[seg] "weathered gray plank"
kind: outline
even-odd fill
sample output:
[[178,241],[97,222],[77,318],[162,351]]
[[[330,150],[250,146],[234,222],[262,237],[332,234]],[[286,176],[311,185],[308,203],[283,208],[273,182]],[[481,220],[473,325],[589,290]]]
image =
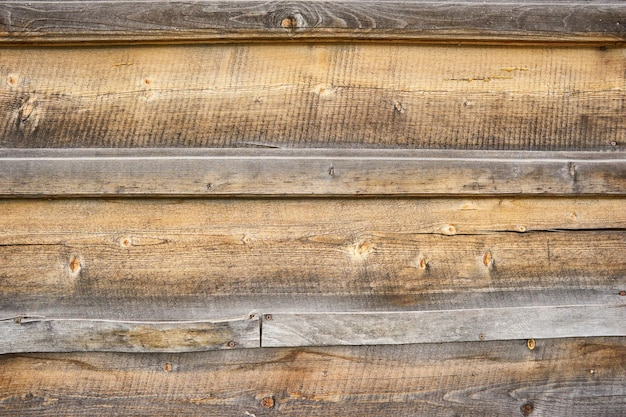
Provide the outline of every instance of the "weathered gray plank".
[[457,292],[408,294],[392,294],[383,292],[366,294],[318,294],[310,293],[290,294],[278,293],[250,294],[246,293],[218,296],[193,294],[174,296],[129,297],[125,298],[104,293],[87,296],[46,296],[37,291],[16,294],[2,299],[0,306],[0,317],[17,317],[40,316],[63,318],[79,317],[92,320],[179,321],[202,321],[209,317],[232,317],[243,316],[249,310],[291,314],[296,313],[354,312],[365,311],[374,313],[389,312],[442,311],[476,309],[527,308],[554,306],[556,301],[561,305],[602,305],[613,306],[623,304],[624,299],[620,292],[626,290],[626,280],[616,284],[608,283],[602,289],[578,289],[564,288],[560,285],[545,284],[547,288],[525,288],[524,284],[506,291],[500,290],[470,291],[462,289]]
[[187,352],[223,349],[260,347],[259,314],[250,313],[244,317],[236,319],[215,321],[209,320],[200,321],[154,322],[78,319],[61,319],[33,316],[19,316],[0,319],[0,353],[37,352],[105,351],[128,352]]
[[506,195],[529,194],[547,195],[626,194],[626,157],[624,153],[506,152],[411,151],[323,150],[163,150],[147,154],[142,150],[5,150],[0,153],[0,197],[92,196],[297,196],[320,195],[350,196],[363,195],[423,196],[434,195]]
[[484,340],[498,340],[603,336],[626,336],[626,300],[619,305],[564,305],[462,310],[405,312],[305,313],[278,313],[264,312],[262,346],[267,347],[324,346],[341,345],[369,345],[453,342]]
[[183,417],[210,416],[358,416],[369,417],[426,416],[430,417],[471,416],[524,416],[522,410],[531,417],[555,417],[623,416],[626,408],[626,337],[536,340],[535,349],[529,351],[526,340],[389,346],[249,349],[181,354],[127,354],[97,353],[0,355],[0,413],[5,417],[61,416],[88,417],[174,415]]
[[263,1],[259,0],[243,1],[97,1],[83,2],[70,1],[4,1],[0,6],[0,42],[14,44],[108,42],[218,42],[240,40],[355,40],[364,39],[454,42],[545,42],[612,43],[623,41],[625,36],[626,8],[622,2],[614,0],[590,1],[561,0],[524,2],[484,1],[349,1]]

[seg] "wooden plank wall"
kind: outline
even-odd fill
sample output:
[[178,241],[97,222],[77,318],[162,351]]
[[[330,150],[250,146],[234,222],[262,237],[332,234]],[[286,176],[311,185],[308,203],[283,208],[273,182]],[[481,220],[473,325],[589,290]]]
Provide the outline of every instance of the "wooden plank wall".
[[0,18],[0,416],[208,415],[213,416],[416,416],[611,416],[626,415],[626,28],[626,5],[620,1],[378,1],[44,1],[2,1]]

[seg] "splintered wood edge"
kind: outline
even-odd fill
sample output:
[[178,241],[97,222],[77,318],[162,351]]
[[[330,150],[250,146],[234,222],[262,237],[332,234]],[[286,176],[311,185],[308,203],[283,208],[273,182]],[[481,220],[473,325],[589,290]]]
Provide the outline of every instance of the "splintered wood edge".
[[212,321],[132,321],[50,318],[33,315],[17,316],[0,319],[0,332],[3,336],[0,342],[0,353],[41,352],[103,351],[118,352],[188,352],[240,348],[260,347],[259,316],[255,311],[243,317],[235,319]]
[[300,196],[399,196],[552,195],[626,195],[626,153],[486,151],[355,150],[211,149],[170,150],[36,149],[0,149],[0,197],[96,197],[109,196],[142,197],[172,196],[180,197],[273,196],[279,197]]
[[626,303],[614,305],[583,305],[522,307],[439,311],[346,313],[292,313],[264,314],[262,347],[286,347],[309,346],[404,344],[526,339],[608,336],[626,336]]
[[521,43],[599,44],[603,45],[622,44],[626,38],[626,5],[619,1],[534,1],[531,5],[522,2],[444,1],[308,1],[298,0],[289,2],[252,0],[244,1],[207,0],[199,1],[109,1],[88,2],[66,1],[5,1],[0,6],[0,44],[31,45],[125,43],[169,43],[255,41],[336,41],[367,40],[442,43]]

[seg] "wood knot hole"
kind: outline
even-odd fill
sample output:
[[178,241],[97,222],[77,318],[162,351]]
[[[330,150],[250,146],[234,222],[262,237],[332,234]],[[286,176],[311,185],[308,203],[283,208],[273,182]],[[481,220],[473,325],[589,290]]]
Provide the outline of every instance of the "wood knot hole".
[[484,266],[488,267],[492,265],[492,261],[493,261],[492,255],[490,251],[486,251],[483,256],[483,262]]
[[524,404],[520,407],[520,410],[523,416],[528,416],[533,412],[534,408],[532,404],[528,403]]
[[265,408],[273,408],[275,404],[275,401],[273,397],[267,396],[269,397],[264,397],[261,401],[261,405]]
[[289,16],[284,18],[283,18],[281,22],[281,27],[288,30],[296,30],[298,27],[298,19],[294,16]]
[[406,109],[404,105],[400,102],[396,101],[393,105],[394,111],[401,114],[405,113]]
[[79,257],[73,257],[70,262],[69,264],[69,268],[72,273],[77,273],[80,269],[81,266],[80,261],[78,258]]
[[13,74],[9,74],[7,77],[7,84],[11,87],[17,87],[17,86],[19,83],[19,77]]
[[425,258],[421,258],[419,262],[419,267],[422,269],[426,269],[427,265],[427,262]]

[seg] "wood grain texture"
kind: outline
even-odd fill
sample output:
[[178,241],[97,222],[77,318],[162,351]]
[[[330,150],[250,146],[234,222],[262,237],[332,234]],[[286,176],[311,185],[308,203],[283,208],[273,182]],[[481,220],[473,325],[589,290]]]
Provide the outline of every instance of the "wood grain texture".
[[301,44],[264,44],[190,45],[150,47],[53,48],[0,48],[0,147],[142,147],[422,148],[476,150],[524,150],[623,151],[626,140],[624,97],[626,65],[623,48],[489,47],[430,46],[361,43]]
[[0,356],[0,412],[5,416],[110,416],[112,412],[120,416],[147,416],[166,415],[189,416],[343,416],[347,415],[372,416],[524,416],[522,409],[530,416],[622,416],[626,407],[626,337],[550,340],[536,340],[535,350],[528,350],[526,341],[452,343],[395,346],[341,347],[286,349],[248,349],[187,354],[127,354],[95,353],[8,355]]
[[319,195],[342,196],[366,195],[387,196],[472,195],[510,195],[529,194],[552,195],[626,195],[626,153],[599,154],[595,153],[523,152],[393,151],[275,150],[195,151],[190,152],[165,150],[147,155],[145,151],[59,150],[0,151],[0,197],[97,196],[295,196]]
[[443,311],[398,312],[320,313],[291,313],[273,314],[269,311],[264,311],[262,346],[271,347],[404,344],[415,343],[434,343],[485,340],[498,340],[600,336],[626,336],[626,299],[622,299],[622,304],[606,305],[585,305],[525,307],[492,309],[486,308],[468,310],[464,309]]
[[192,322],[146,322],[107,320],[57,319],[45,317],[21,316],[0,319],[0,330],[2,337],[0,344],[0,353],[39,352],[107,351],[116,352],[190,352],[223,349],[260,347],[259,316],[255,313],[250,313],[244,317],[235,319],[216,321],[207,320]]
[[[136,320],[163,319],[169,309],[185,314],[168,318],[174,320],[193,320],[195,312],[210,311],[209,304],[220,297],[241,296],[229,301],[246,310],[232,312],[238,316],[258,308],[254,297],[261,297],[262,307],[272,307],[272,300],[286,310],[290,304],[310,307],[318,302],[314,297],[351,295],[353,302],[345,305],[319,301],[320,308],[370,308],[373,303],[380,309],[419,308],[429,294],[442,294],[443,301],[432,301],[444,308],[490,303],[496,307],[506,307],[528,293],[539,299],[543,290],[546,305],[567,291],[595,291],[613,297],[626,288],[626,214],[624,198],[575,198],[367,199],[220,199],[0,200],[0,301],[3,313],[58,315],[57,306],[65,313],[105,314],[99,318],[116,318],[141,314]],[[471,301],[474,292],[485,294],[485,298]],[[228,298],[219,305],[228,306]]]
[[618,43],[625,39],[626,8],[622,2],[614,0],[590,1],[546,1],[520,2],[486,1],[301,1],[223,1],[91,1],[87,2],[69,1],[4,1],[0,7],[0,42],[11,44],[66,44],[120,42],[146,43],[163,42],[214,42],[250,40],[389,40],[468,43],[508,42],[529,43]]

